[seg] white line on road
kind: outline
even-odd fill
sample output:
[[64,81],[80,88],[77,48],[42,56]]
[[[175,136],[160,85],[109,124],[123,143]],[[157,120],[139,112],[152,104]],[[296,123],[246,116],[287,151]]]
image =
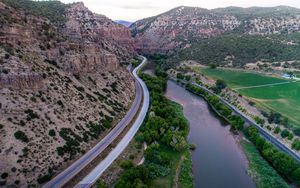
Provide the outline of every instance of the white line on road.
[[108,156],[97,165],[84,179],[75,186],[77,188],[87,188],[91,187],[102,174],[124,150],[132,139],[142,124],[147,113],[149,105],[149,93],[147,88],[144,82],[138,77],[137,72],[146,62],[147,58],[143,57],[143,61],[138,67],[134,69],[133,74],[134,76],[141,85],[143,90],[143,105],[139,114],[131,128],[114,149],[110,152]]

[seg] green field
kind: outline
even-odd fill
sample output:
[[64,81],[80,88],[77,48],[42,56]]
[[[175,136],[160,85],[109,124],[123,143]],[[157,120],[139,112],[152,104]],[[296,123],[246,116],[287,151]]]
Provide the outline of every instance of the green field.
[[210,77],[216,79],[222,79],[234,89],[235,88],[253,86],[269,84],[284,82],[288,81],[287,80],[269,76],[265,76],[261,74],[249,72],[240,71],[236,71],[220,69],[214,69],[207,68],[199,70],[201,71],[201,72]]
[[204,74],[215,79],[222,79],[233,89],[238,89],[237,91],[243,95],[254,100],[258,104],[262,106],[271,110],[276,111],[280,113],[291,121],[294,126],[300,127],[300,82],[294,82],[278,85],[239,89],[239,88],[269,84],[289,82],[289,80],[268,76],[260,74],[240,71],[236,71],[220,69],[211,69],[207,68],[199,70]]

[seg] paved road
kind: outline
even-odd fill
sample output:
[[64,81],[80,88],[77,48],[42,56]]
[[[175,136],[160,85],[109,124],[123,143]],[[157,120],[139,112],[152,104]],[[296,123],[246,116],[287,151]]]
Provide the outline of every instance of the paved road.
[[134,69],[133,74],[134,76],[141,85],[143,92],[144,95],[142,107],[140,112],[134,123],[130,129],[127,133],[118,144],[103,161],[96,166],[84,179],[75,186],[77,188],[87,188],[91,187],[102,174],[113,162],[122,152],[133,138],[136,133],[142,124],[147,113],[149,105],[149,93],[147,88],[144,82],[138,77],[137,72],[146,62],[147,60],[145,57],[141,56],[143,58],[143,62],[136,68]]
[[[231,108],[234,112],[242,117],[245,121],[251,125],[255,126],[259,131],[262,136],[267,140],[284,152],[288,154],[293,157],[296,161],[300,162],[300,156],[294,151],[285,145],[279,140],[271,134],[265,130],[259,125],[251,118],[247,116],[242,112],[234,106],[229,103],[224,99],[218,95],[214,93],[205,87],[195,83],[192,83],[193,85],[201,88],[213,95],[219,98],[221,102]],[[175,79],[171,79],[174,81],[175,81]]]
[[[83,169],[112,143],[120,134],[133,119],[135,115],[136,115],[138,111],[143,98],[144,98],[141,112],[139,114],[133,127],[138,129],[145,116],[148,109],[149,103],[149,94],[146,86],[142,80],[137,76],[137,71],[146,63],[147,59],[143,57],[143,61],[138,67],[133,70],[133,74],[136,79],[136,96],[134,101],[130,109],[125,116],[106,136],[96,145],[89,151],[70,166],[47,183],[42,187],[47,188],[54,188],[61,187],[69,181]],[[115,149],[109,154],[108,158],[115,160],[111,156]],[[129,139],[127,135],[131,133],[132,127],[125,137]],[[108,163],[105,157],[105,160],[106,164]],[[122,139],[120,143],[124,140]],[[108,166],[104,170],[103,166],[103,172]]]

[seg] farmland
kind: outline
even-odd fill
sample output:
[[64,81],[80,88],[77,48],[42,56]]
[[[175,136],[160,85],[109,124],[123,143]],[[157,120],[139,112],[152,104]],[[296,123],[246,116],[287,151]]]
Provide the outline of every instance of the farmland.
[[[254,100],[257,104],[270,110],[275,111],[280,113],[291,121],[294,126],[299,127],[300,125],[300,83],[298,82],[294,82],[286,83],[290,81],[287,80],[270,76],[266,76],[262,74],[248,72],[227,70],[205,68],[200,70],[204,74],[214,79],[221,79],[225,81],[231,88],[236,90],[243,95]],[[266,85],[267,84],[276,84],[281,83],[278,85]],[[257,87],[248,88],[252,86],[256,86]],[[261,85],[265,85],[265,86],[259,87]]]

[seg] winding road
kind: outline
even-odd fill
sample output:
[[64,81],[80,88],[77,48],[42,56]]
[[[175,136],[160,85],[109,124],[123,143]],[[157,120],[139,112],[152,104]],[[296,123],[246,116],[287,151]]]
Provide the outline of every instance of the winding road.
[[139,56],[143,58],[143,62],[137,67],[133,70],[133,74],[134,76],[141,86],[143,90],[143,103],[139,114],[131,128],[118,144],[101,163],[100,163],[80,182],[74,187],[79,188],[87,188],[91,187],[102,174],[113,162],[122,152],[128,145],[142,124],[147,113],[149,106],[150,99],[148,90],[145,83],[138,77],[137,73],[140,68],[145,64],[147,60],[144,56]]
[[[132,71],[133,75],[136,80],[136,96],[134,101],[131,107],[127,113],[124,117],[103,139],[90,150],[66,169],[55,177],[50,181],[43,186],[45,188],[54,188],[61,187],[69,181],[83,169],[89,164],[111,144],[130,123],[135,117],[137,115],[135,121],[130,129],[118,144],[109,154],[105,159],[100,162],[98,166],[79,183],[76,187],[91,187],[92,185],[109,166],[121,153],[124,150],[136,133],[141,125],[147,113],[149,105],[149,93],[147,88],[144,82],[138,77],[137,73],[141,67],[145,65],[147,61],[146,57],[140,56],[143,60],[141,64]],[[142,106],[140,111],[138,114],[141,102]]]

